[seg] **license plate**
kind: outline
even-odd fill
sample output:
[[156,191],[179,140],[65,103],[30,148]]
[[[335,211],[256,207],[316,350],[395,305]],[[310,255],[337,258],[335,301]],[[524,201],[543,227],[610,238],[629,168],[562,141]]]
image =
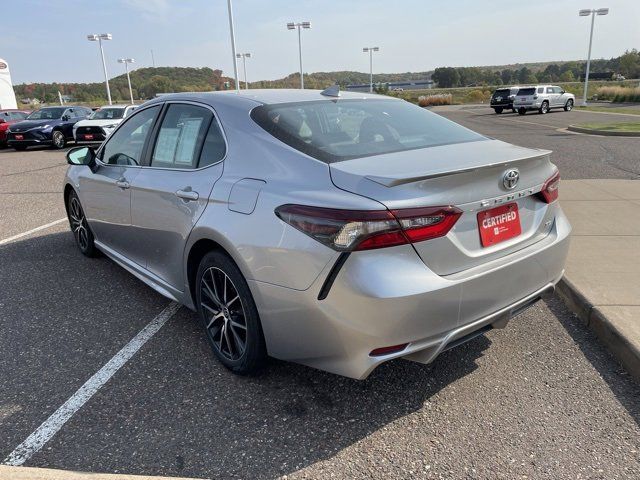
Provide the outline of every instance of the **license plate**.
[[477,215],[478,225],[480,233],[481,243],[483,247],[488,247],[515,237],[521,234],[521,227],[517,203],[511,203],[480,212]]
[[25,138],[23,137],[25,136],[16,134],[15,137],[16,140],[22,140]]
[[93,140],[94,136],[93,134],[85,134],[84,136],[85,140]]

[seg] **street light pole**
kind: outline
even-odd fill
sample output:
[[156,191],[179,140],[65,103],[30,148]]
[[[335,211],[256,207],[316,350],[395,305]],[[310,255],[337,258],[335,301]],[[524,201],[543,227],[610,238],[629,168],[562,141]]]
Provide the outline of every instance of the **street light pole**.
[[247,58],[251,58],[251,53],[238,53],[237,55],[236,53],[236,58],[242,58],[243,62],[244,81],[245,85],[245,89],[248,90],[247,74],[246,69],[246,60]]
[[587,106],[587,101],[588,85],[590,69],[590,61],[591,55],[593,34],[595,19],[595,15],[608,15],[609,9],[607,8],[601,8],[597,9],[583,9],[579,11],[579,16],[591,16],[591,24],[589,41],[588,54],[585,76],[585,82],[583,94],[583,105]]
[[301,39],[301,29],[311,29],[311,23],[307,21],[304,22],[291,22],[287,23],[287,29],[291,30],[298,29],[299,58],[300,74],[300,88],[304,89],[303,64],[302,56]]
[[108,100],[109,105],[112,105],[112,102],[110,90],[106,65],[102,43],[102,40],[112,40],[112,35],[108,33],[102,34],[95,34],[87,35],[87,39],[90,41],[98,41],[101,55],[106,87]]
[[370,57],[370,88],[369,92],[372,93],[373,91],[373,68],[372,64],[373,52],[377,52],[379,51],[379,47],[364,47],[362,52],[368,52]]
[[131,100],[131,104],[134,104],[134,100],[133,96],[131,83],[129,71],[128,66],[129,63],[134,63],[134,59],[130,58],[120,58],[122,59],[118,59],[118,62],[124,64],[127,78],[130,95]]
[[231,41],[232,51],[232,56],[234,69],[235,87],[237,93],[239,93],[239,87],[238,72],[236,56],[236,49],[234,28],[233,15],[232,4],[232,0],[228,0],[228,15],[230,30]]

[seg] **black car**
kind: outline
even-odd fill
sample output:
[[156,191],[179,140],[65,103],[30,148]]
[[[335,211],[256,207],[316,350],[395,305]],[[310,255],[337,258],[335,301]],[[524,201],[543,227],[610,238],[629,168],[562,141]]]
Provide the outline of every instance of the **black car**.
[[514,86],[512,87],[508,87],[496,89],[493,93],[490,100],[490,105],[495,111],[498,115],[506,109],[512,110],[515,114],[515,110],[513,107],[513,101],[520,87]]
[[45,107],[33,112],[23,121],[11,125],[7,133],[7,144],[17,150],[25,150],[28,146],[41,145],[50,145],[54,148],[60,149],[64,147],[68,141],[73,141],[73,127],[75,123],[86,118],[92,113],[91,109],[80,106],[60,106],[58,107]]

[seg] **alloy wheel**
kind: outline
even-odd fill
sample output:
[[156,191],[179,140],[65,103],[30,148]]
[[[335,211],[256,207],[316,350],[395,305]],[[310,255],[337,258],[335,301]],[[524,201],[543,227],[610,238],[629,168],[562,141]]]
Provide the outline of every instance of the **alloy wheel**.
[[64,135],[60,132],[54,132],[53,137],[53,142],[55,147],[58,148],[63,148],[64,146]]
[[70,201],[69,206],[69,217],[71,221],[71,228],[78,244],[82,250],[86,250],[89,245],[89,238],[86,225],[86,221],[79,201],[77,197],[73,196]]
[[202,274],[200,285],[200,303],[203,315],[206,319],[206,331],[212,342],[220,354],[230,360],[237,360],[242,357],[246,349],[247,337],[247,323],[244,308],[236,287],[226,273],[217,267],[210,267]]
[[566,110],[568,111],[572,110],[573,106],[573,102],[572,100],[568,100],[566,106]]

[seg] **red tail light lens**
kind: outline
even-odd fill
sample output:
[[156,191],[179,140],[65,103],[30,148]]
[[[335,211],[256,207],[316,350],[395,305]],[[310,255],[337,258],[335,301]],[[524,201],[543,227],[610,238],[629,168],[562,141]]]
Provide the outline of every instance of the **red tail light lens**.
[[558,199],[559,193],[560,174],[558,170],[551,178],[549,178],[544,184],[542,189],[539,194],[540,198],[547,203],[551,203]]
[[369,355],[372,356],[379,356],[386,355],[399,352],[405,349],[409,344],[407,343],[397,345],[378,348],[371,351]]
[[278,217],[288,224],[335,250],[342,251],[367,250],[417,242],[446,235],[463,212],[454,207],[435,207],[395,210],[367,211],[333,209],[289,204],[278,207],[275,212]]

